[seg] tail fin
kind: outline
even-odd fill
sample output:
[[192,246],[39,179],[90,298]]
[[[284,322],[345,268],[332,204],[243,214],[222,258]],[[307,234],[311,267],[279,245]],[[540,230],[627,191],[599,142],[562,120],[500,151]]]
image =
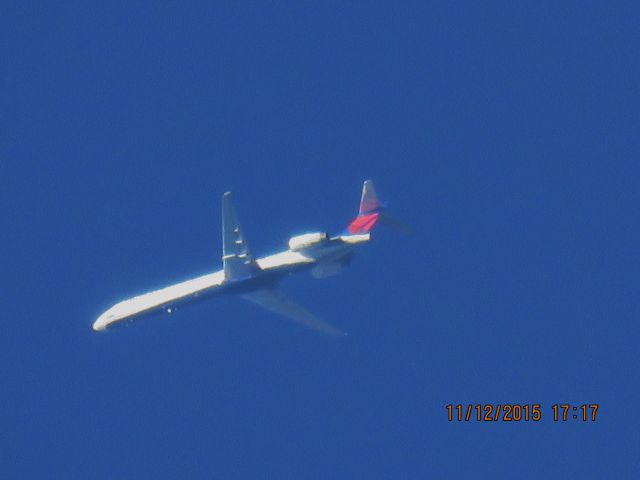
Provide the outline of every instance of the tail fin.
[[362,193],[360,203],[358,216],[350,222],[347,228],[347,232],[352,235],[368,233],[373,227],[379,219],[382,208],[382,206],[378,199],[372,180],[366,180],[363,185]]
[[377,196],[373,182],[370,180],[366,180],[363,185],[360,204],[359,209],[359,216],[365,215],[377,211],[380,207],[380,203]]

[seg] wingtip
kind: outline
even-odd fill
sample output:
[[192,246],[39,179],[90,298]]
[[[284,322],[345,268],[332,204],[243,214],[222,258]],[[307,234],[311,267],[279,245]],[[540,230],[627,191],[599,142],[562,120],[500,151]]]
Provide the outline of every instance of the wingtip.
[[349,333],[338,329],[331,329],[333,330],[326,332],[333,336],[338,337],[347,337]]

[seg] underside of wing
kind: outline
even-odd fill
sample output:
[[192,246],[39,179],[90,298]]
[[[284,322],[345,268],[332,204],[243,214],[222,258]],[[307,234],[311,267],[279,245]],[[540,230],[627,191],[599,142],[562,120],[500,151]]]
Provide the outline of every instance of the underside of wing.
[[242,295],[242,297],[268,310],[308,327],[330,335],[339,336],[347,335],[335,327],[321,320],[304,308],[294,302],[276,288],[266,288]]
[[118,322],[126,320],[153,309],[173,304],[199,294],[210,291],[222,285],[224,278],[224,271],[219,271],[169,286],[165,288],[157,290],[125,300],[116,304],[104,313],[94,322],[93,327],[94,331],[101,331]]

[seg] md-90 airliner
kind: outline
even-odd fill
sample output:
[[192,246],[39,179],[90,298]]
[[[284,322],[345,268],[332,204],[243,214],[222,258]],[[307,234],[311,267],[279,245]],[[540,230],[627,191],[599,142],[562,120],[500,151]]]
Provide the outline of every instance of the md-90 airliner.
[[96,331],[102,331],[115,324],[139,318],[143,314],[162,309],[170,314],[179,303],[188,302],[220,293],[233,293],[266,309],[303,325],[328,334],[338,336],[345,335],[342,331],[318,318],[313,314],[292,301],[279,290],[278,283],[283,277],[297,271],[309,270],[314,277],[321,278],[336,274],[350,261],[356,246],[370,241],[370,231],[379,219],[387,218],[383,211],[384,207],[379,201],[372,181],[366,180],[363,185],[358,215],[349,224],[342,234],[332,237],[323,232],[306,233],[289,238],[287,250],[266,257],[254,259],[250,252],[232,203],[230,192],[225,193],[222,199],[223,241],[222,270],[195,278],[119,302],[100,315],[91,328]]

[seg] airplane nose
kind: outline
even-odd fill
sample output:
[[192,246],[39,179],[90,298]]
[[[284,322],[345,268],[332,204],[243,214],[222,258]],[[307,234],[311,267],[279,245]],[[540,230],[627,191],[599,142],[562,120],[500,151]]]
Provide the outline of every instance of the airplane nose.
[[109,320],[113,318],[115,316],[112,314],[108,314],[104,313],[96,319],[91,328],[95,331],[104,331],[109,323]]

